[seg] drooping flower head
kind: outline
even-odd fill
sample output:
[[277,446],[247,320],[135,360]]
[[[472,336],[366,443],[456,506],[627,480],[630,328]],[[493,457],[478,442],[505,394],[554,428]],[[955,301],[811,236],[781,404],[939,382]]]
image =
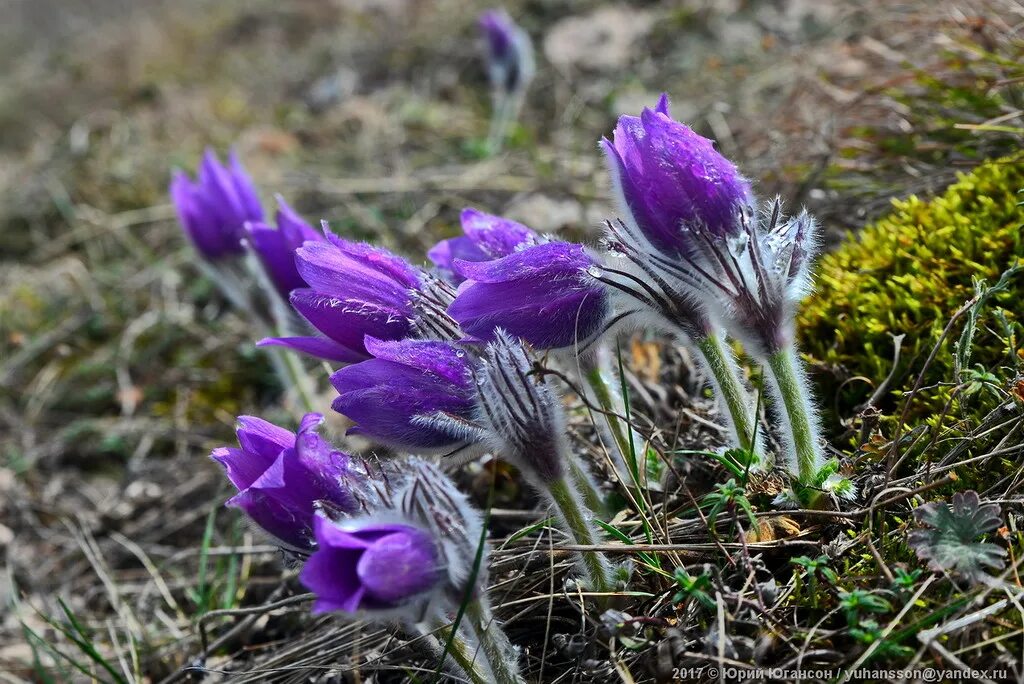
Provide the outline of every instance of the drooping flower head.
[[296,265],[295,251],[307,241],[317,242],[324,240],[323,236],[305,221],[279,196],[278,200],[278,208],[275,216],[276,228],[261,222],[247,224],[250,245],[258,257],[270,281],[283,298],[287,299],[291,290],[307,287],[307,283],[300,274]]
[[234,153],[229,154],[229,166],[224,166],[213,151],[208,149],[205,153],[194,182],[186,173],[176,170],[173,175],[169,191],[182,228],[202,257],[212,262],[244,253],[245,222],[261,222],[264,216],[254,185]]
[[792,218],[783,216],[781,200],[777,198],[765,206],[760,216],[744,212],[738,234],[719,237],[708,235],[700,228],[693,229],[701,246],[695,254],[681,258],[675,271],[681,285],[687,287],[706,304],[708,308],[756,357],[765,358],[792,344],[794,334],[794,319],[797,306],[810,290],[810,262],[817,248],[817,229],[814,219],[805,211]]
[[505,257],[489,262],[454,261],[455,271],[465,279],[448,311],[466,334],[485,340],[495,339],[495,330],[500,327],[512,335],[524,339],[537,349],[571,349],[585,347],[592,338],[602,332],[610,312],[606,288],[587,274],[596,262],[581,245],[559,242],[552,242],[525,248]]
[[741,176],[735,166],[716,150],[712,141],[702,137],[685,125],[672,119],[669,113],[667,95],[663,94],[655,109],[644,109],[640,117],[621,116],[611,141],[602,138],[601,145],[606,155],[615,191],[625,217],[653,247],[670,256],[686,253],[693,249],[689,236],[683,229],[687,226],[699,225],[712,234],[722,236],[736,231],[738,215],[754,203],[750,183]]
[[295,251],[295,261],[298,274],[309,287],[292,290],[290,297],[291,306],[322,335],[318,336],[269,338],[259,341],[259,346],[283,346],[331,361],[354,363],[372,357],[362,342],[367,335],[383,340],[405,339],[414,333],[416,318],[413,294],[421,285],[421,273],[402,258],[382,248],[351,242],[325,230],[326,241],[308,241]]
[[314,520],[317,550],[306,563],[300,576],[301,582],[318,596],[313,608],[314,613],[333,611],[355,612],[392,609],[430,592],[438,584],[441,577],[440,557],[437,546],[427,533],[414,526],[402,524],[376,524],[355,522],[349,525],[340,525],[318,515]]
[[542,375],[534,373],[532,361],[521,341],[512,338],[502,330],[498,330],[494,340],[487,347],[477,388],[479,404],[478,420],[481,438],[492,452],[517,466],[529,477],[540,483],[554,482],[564,476],[567,465],[565,459],[569,449],[564,411],[558,396]]
[[323,419],[320,414],[311,413],[304,416],[297,434],[256,417],[239,416],[237,434],[239,448],[221,447],[214,450],[211,456],[222,465],[238,493],[227,502],[228,506],[240,508],[259,526],[286,546],[299,551],[309,551],[313,544],[313,522],[315,506],[321,501],[335,510],[350,514],[356,512],[370,495],[363,486],[366,471],[348,455],[335,449],[316,432]]
[[439,242],[428,252],[427,256],[444,276],[457,284],[464,279],[454,271],[454,261],[481,262],[488,261],[507,256],[527,247],[538,244],[543,240],[539,235],[523,224],[495,215],[485,213],[472,208],[465,208],[460,215],[461,225],[464,235]]
[[334,520],[325,515],[316,517],[315,528],[318,550],[308,559],[299,580],[317,596],[313,612],[339,611],[380,617],[387,614],[405,614],[415,619],[435,599],[442,599],[440,610],[460,603],[468,589],[475,595],[485,583],[486,571],[481,571],[474,577],[472,571],[482,528],[480,516],[450,479],[432,464],[415,457],[399,465],[401,488],[383,500],[377,509],[362,518]]
[[504,10],[487,10],[479,17],[479,25],[486,44],[486,53],[489,78],[494,89],[508,95],[525,89],[532,77],[535,69],[532,44],[528,35],[523,29],[516,25]]
[[387,341],[366,337],[365,347],[374,358],[342,368],[331,376],[331,383],[339,394],[332,404],[334,410],[350,418],[355,424],[348,433],[364,435],[385,444],[422,453],[447,453],[466,447],[465,439],[451,430],[434,424],[429,418],[438,414],[464,418],[470,416],[475,406],[475,388],[473,380],[473,358],[459,346],[448,342],[415,340]]

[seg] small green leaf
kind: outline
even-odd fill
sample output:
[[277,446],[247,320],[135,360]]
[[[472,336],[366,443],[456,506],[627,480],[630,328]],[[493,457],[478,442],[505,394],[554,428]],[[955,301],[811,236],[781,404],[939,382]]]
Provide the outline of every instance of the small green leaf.
[[928,561],[932,570],[958,572],[972,582],[979,582],[987,576],[985,568],[1000,569],[1004,566],[1005,550],[994,544],[978,540],[980,536],[999,527],[1001,522],[999,505],[992,503],[982,505],[976,491],[954,493],[950,506],[944,502],[935,502],[920,506],[914,512],[915,520],[925,527],[911,533],[907,542],[922,560]]

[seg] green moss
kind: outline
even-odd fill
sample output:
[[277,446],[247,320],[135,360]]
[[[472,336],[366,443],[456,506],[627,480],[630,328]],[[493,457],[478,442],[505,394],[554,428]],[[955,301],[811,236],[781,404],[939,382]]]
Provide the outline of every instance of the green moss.
[[[832,371],[822,376],[824,403],[838,407],[841,416],[864,401],[892,370],[894,335],[904,334],[901,362],[892,388],[896,393],[912,384],[950,317],[974,295],[973,279],[984,279],[991,284],[1024,254],[1023,215],[1018,192],[1024,185],[1024,160],[1020,157],[987,162],[961,177],[942,195],[928,202],[916,197],[895,201],[893,211],[823,258],[818,268],[817,287],[798,318],[803,349],[818,366]],[[1010,349],[991,317],[984,314],[977,327],[971,362],[989,369],[1016,363],[1016,349]],[[926,385],[953,381],[953,345],[959,334],[958,328],[943,347],[925,376]],[[1017,279],[1009,291],[996,297],[988,311],[1002,307],[1010,327],[1020,326],[1020,302],[1024,296],[1024,279]],[[921,411],[937,404],[921,401]],[[867,383],[850,381],[857,376],[868,379]]]

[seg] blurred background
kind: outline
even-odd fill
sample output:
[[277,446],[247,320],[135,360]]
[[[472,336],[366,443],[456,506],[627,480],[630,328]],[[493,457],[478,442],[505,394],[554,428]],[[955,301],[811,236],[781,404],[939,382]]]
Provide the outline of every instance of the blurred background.
[[204,611],[247,604],[276,586],[280,572],[273,553],[235,555],[231,549],[259,543],[220,503],[228,494],[208,451],[230,440],[234,416],[249,412],[293,422],[270,366],[253,345],[252,331],[195,267],[196,258],[177,225],[166,193],[172,167],[194,169],[204,148],[238,151],[269,206],[278,192],[312,223],[326,218],[341,235],[376,241],[420,261],[425,247],[458,231],[458,212],[467,205],[506,215],[539,230],[593,243],[612,208],[597,142],[623,113],[635,113],[668,92],[674,117],[690,124],[738,163],[763,197],[778,193],[790,204],[805,204],[823,220],[829,245],[884,212],[892,197],[937,192],[961,170],[1018,146],[1020,102],[998,83],[1020,83],[1022,6],[1010,0],[959,1],[671,0],[628,3],[560,0],[509,2],[504,7],[531,35],[537,52],[537,76],[503,153],[483,155],[491,99],[475,20],[490,2],[443,0],[6,0],[0,46],[0,561],[0,679],[37,681],[58,659],[39,642],[68,646],[66,610],[109,643],[121,643],[154,682],[173,673],[199,650],[192,619]]

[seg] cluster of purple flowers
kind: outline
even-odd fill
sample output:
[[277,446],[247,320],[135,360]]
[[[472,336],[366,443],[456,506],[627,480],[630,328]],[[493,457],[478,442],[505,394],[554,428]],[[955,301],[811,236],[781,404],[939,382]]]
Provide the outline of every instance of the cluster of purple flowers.
[[[227,504],[241,509],[284,548],[306,561],[299,579],[318,596],[314,610],[445,620],[447,610],[469,596],[486,614],[484,570],[472,564],[484,537],[480,517],[446,475],[422,456],[444,456],[449,464],[489,453],[514,464],[554,508],[562,529],[576,544],[593,545],[600,536],[592,525],[604,506],[587,469],[570,448],[562,399],[542,371],[536,352],[589,382],[610,416],[617,412],[616,395],[601,383],[600,349],[622,327],[652,325],[678,336],[702,357],[736,445],[746,450],[752,465],[759,466],[756,406],[724,337],[733,336],[766,368],[797,497],[809,487],[839,489],[822,457],[813,402],[792,343],[795,307],[810,288],[808,263],[815,250],[815,223],[806,212],[787,219],[777,198],[759,209],[750,182],[707,140],[671,117],[664,94],[655,108],[620,118],[612,140],[601,140],[622,217],[608,221],[600,250],[558,240],[511,220],[470,208],[461,212],[461,235],[438,242],[427,254],[431,266],[418,266],[381,247],[345,240],[325,225],[318,232],[279,198],[274,228],[265,223],[257,192],[234,154],[226,168],[208,151],[195,181],[176,172],[170,190],[184,230],[204,259],[213,265],[251,253],[270,294],[304,321],[304,334],[279,334],[261,339],[259,346],[284,348],[339,365],[329,380],[337,394],[331,407],[352,422],[348,431],[412,456],[374,464],[337,450],[317,433],[323,416],[309,412],[294,433],[253,417],[239,417],[238,448],[221,447],[212,453],[239,492]],[[523,88],[523,35],[499,12],[482,18],[496,87]],[[516,682],[514,649],[483,634],[472,635],[488,652],[489,676]],[[579,554],[579,569],[592,590],[612,589],[611,568],[600,553]],[[612,443],[621,457],[635,440],[611,417]]]

